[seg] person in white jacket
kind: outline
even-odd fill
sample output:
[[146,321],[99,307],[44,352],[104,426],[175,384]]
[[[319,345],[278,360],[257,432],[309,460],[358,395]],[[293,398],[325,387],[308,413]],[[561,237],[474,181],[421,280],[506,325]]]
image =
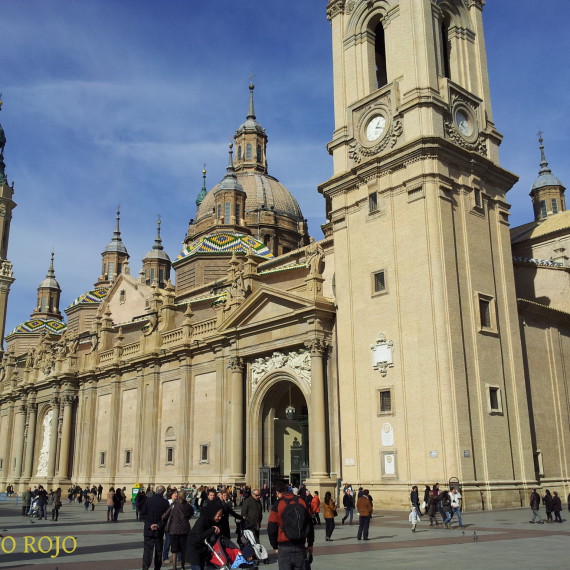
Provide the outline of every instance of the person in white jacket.
[[421,520],[421,518],[417,508],[413,506],[409,515],[409,520],[413,526],[411,528],[413,533],[416,531],[416,526]]

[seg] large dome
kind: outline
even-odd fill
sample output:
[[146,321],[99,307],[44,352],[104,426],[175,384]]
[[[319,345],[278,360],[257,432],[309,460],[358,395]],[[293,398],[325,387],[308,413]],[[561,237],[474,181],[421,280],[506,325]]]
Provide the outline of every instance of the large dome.
[[[287,216],[297,221],[303,221],[303,216],[299,204],[287,188],[276,179],[265,173],[246,171],[234,173],[246,194],[246,211],[262,209],[272,210],[277,214]],[[196,222],[214,215],[215,193],[221,184],[217,185],[207,193],[197,210]]]

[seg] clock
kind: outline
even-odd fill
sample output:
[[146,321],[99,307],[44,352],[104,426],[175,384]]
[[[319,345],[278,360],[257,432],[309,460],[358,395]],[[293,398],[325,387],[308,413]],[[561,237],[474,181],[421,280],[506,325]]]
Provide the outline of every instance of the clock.
[[384,116],[380,114],[376,114],[369,120],[365,128],[365,136],[368,141],[373,142],[377,140],[381,137],[385,130],[386,124],[386,120]]
[[457,129],[462,136],[466,137],[470,137],[473,133],[473,124],[471,119],[466,112],[462,109],[458,109],[455,113],[455,122]]

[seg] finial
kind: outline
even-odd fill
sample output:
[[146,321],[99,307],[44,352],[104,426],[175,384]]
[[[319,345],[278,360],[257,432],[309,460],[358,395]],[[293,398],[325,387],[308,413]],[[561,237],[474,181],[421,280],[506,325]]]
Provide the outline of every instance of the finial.
[[247,119],[250,119],[255,120],[256,119],[254,107],[254,99],[253,92],[254,94],[253,73],[250,77],[250,81],[249,88],[250,92],[249,103],[249,107],[248,112]]
[[163,250],[163,247],[160,233],[161,219],[160,215],[158,215],[157,220],[157,235],[155,239],[155,242],[152,249]]
[[207,194],[206,181],[206,173],[207,175],[206,167],[206,163],[204,163],[204,166],[202,172],[203,182],[201,191],[200,191],[196,200],[196,206],[199,207],[201,203]]
[[3,103],[2,98],[2,92],[0,92],[0,111],[1,111]]
[[539,138],[539,147],[541,152],[541,156],[540,169],[539,174],[547,174],[552,172],[548,167],[548,163],[545,156],[544,146],[542,137],[543,133],[540,129],[537,134]]
[[54,267],[54,251],[52,247],[52,249],[50,263],[50,264],[46,278],[47,277],[53,277],[55,276]]
[[234,172],[233,155],[233,144],[230,140],[229,147],[229,161],[227,171],[230,172]]

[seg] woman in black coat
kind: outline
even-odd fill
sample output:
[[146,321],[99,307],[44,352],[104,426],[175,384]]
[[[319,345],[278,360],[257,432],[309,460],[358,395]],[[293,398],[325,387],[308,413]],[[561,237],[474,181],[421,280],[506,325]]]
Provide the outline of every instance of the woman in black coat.
[[206,564],[210,558],[210,552],[203,540],[208,539],[214,535],[220,536],[220,528],[218,524],[222,517],[223,512],[220,502],[209,502],[201,512],[200,516],[194,525],[187,539],[186,560],[194,570],[194,567],[204,569]]
[[[410,496],[410,500],[413,507],[416,507],[416,510],[419,516],[421,513],[419,502],[419,494],[418,487],[414,485],[412,488]],[[429,498],[429,493],[428,496]]]
[[552,499],[552,508],[555,515],[555,522],[562,523],[563,521],[561,518],[561,513],[562,507],[561,500],[556,491],[554,491],[554,495]]
[[162,519],[166,521],[170,520],[167,531],[170,536],[170,549],[172,553],[172,560],[173,570],[177,570],[177,563],[179,559],[181,566],[184,569],[186,557],[186,547],[188,535],[191,531],[190,520],[194,514],[194,509],[186,500],[186,492],[180,492],[177,499],[171,504],[167,511],[163,514]]
[[545,522],[552,523],[553,521],[552,517],[553,507],[553,498],[549,490],[545,490],[545,495],[542,500],[542,501],[545,507],[547,517],[547,521]]
[[229,517],[232,516],[237,520],[241,520],[244,518],[232,509],[232,501],[230,500],[228,492],[222,492],[221,497],[222,512],[222,517],[219,523],[222,535],[227,537],[227,538],[231,539],[231,535]]

